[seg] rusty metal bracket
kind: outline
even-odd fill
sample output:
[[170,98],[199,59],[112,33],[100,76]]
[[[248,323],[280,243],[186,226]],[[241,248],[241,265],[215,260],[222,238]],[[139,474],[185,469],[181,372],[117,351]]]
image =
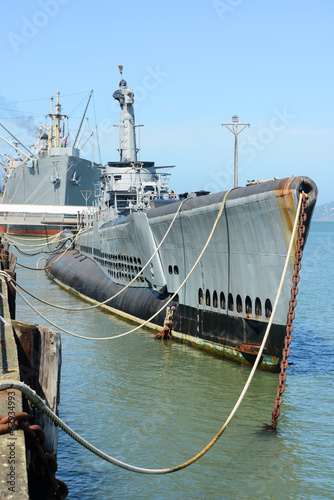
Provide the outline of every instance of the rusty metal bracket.
[[173,318],[175,309],[175,305],[171,307],[167,307],[166,312],[166,316],[164,321],[164,325],[163,329],[159,333],[155,335],[155,338],[161,340],[172,340],[173,336],[172,338]]

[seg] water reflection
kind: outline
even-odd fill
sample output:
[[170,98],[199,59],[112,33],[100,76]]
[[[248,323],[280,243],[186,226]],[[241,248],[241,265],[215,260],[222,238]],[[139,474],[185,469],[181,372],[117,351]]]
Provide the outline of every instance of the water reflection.
[[[166,476],[146,476],[133,474],[104,462],[92,455],[61,432],[59,442],[59,476],[68,483],[71,499],[133,499],[138,500],[179,498],[190,499],[275,499],[330,498],[334,487],[331,470],[334,459],[332,448],[333,410],[333,348],[332,325],[328,311],[333,310],[332,295],[319,286],[326,278],[331,283],[334,252],[316,265],[313,252],[321,258],[317,248],[326,243],[326,249],[331,248],[334,227],[312,225],[304,257],[290,360],[295,363],[289,367],[278,433],[264,431],[264,424],[270,423],[277,382],[277,375],[258,371],[236,416],[218,443],[198,462],[184,471]],[[143,331],[111,342],[95,342],[79,340],[63,335],[63,359],[60,414],[69,425],[103,451],[132,464],[147,467],[168,467],[185,461],[200,451],[217,432],[231,411],[249,375],[249,369],[211,356],[185,344],[155,341],[151,333]],[[96,310],[82,312],[60,311],[44,305],[36,306],[60,325],[83,335],[104,336],[128,331],[129,326],[125,322]],[[18,276],[20,283],[51,302],[76,307],[84,304],[62,290],[41,272],[19,269]],[[43,322],[19,299],[17,317],[24,320]],[[34,263],[33,259],[20,256],[18,261]],[[315,302],[319,313],[314,317]]]

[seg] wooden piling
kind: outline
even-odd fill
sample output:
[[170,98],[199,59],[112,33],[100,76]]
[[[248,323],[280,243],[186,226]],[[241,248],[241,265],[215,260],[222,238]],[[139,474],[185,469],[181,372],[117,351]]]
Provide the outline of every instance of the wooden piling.
[[[25,440],[24,434],[22,430],[18,430],[11,434],[5,434],[0,436],[0,498],[4,500],[9,499],[22,500],[29,499]],[[2,296],[0,303],[1,315],[3,319],[0,322],[0,345],[1,349],[0,364],[0,380],[20,380],[20,372],[16,344],[13,332],[9,310],[7,287],[6,282],[0,281],[0,289]],[[23,411],[23,404],[21,391],[15,390],[0,392],[0,414],[4,416],[8,414]]]
[[[56,414],[60,395],[61,342],[59,334],[45,327],[22,321],[14,321],[15,315],[15,289],[4,280],[0,280],[0,380],[15,380],[24,382],[37,392],[37,393]],[[35,467],[36,452],[26,449],[24,432],[19,429],[9,433],[0,435],[0,499],[26,500],[40,500],[49,498],[48,493],[49,485],[46,474],[41,475],[39,469]],[[24,411],[29,414],[29,423],[41,426],[44,431],[45,437],[44,451],[56,456],[58,437],[58,429],[48,417],[40,410],[35,409],[18,390],[8,390],[0,392],[0,415],[4,416]],[[15,271],[16,257],[7,250],[6,244],[0,234],[0,265],[11,277],[16,278]]]

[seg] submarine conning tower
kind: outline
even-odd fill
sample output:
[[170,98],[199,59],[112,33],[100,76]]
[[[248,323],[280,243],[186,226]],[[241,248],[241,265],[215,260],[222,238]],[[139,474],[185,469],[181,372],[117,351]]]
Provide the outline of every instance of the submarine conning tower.
[[113,97],[118,100],[121,108],[121,121],[119,127],[120,127],[119,162],[137,162],[137,156],[136,139],[135,130],[134,105],[134,98],[133,89],[127,87],[127,82],[122,78],[123,66],[118,66],[121,74],[121,80],[119,84],[119,89],[113,93]]

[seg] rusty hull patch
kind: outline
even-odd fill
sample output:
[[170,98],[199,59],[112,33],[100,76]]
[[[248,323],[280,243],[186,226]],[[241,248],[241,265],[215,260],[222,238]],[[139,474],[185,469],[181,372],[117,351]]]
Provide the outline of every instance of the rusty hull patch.
[[[289,245],[295,217],[296,213],[296,207],[294,201],[293,192],[291,189],[291,183],[292,179],[288,178],[283,180],[275,191],[276,195],[275,201],[276,201],[279,216],[281,221],[281,225],[286,245],[287,249]],[[293,255],[294,255],[297,249],[297,242],[294,242]]]

